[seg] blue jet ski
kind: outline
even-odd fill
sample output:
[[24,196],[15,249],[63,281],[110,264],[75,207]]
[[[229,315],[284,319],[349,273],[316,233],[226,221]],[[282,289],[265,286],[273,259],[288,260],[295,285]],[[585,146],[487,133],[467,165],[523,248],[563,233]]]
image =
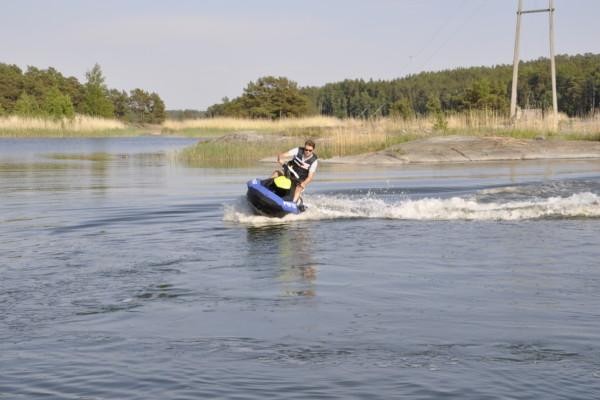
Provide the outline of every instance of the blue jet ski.
[[293,195],[295,187],[291,179],[286,176],[280,176],[276,178],[262,179],[253,179],[247,182],[247,199],[257,214],[272,217],[283,217],[288,214],[298,214],[306,210],[300,198],[296,204],[293,200]]

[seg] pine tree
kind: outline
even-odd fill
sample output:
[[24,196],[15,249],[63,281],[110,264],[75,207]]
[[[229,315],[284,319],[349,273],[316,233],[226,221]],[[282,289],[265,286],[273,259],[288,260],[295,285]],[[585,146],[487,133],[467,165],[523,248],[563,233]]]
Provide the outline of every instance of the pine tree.
[[154,93],[150,94],[151,105],[151,122],[155,124],[159,124],[163,122],[166,118],[165,107],[164,103],[158,94]]

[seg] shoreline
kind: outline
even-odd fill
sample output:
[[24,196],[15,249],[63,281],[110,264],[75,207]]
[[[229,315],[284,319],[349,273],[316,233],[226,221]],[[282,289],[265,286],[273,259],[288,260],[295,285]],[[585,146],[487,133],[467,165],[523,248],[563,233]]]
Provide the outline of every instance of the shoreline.
[[[390,165],[457,163],[468,163],[506,161],[551,160],[591,160],[600,159],[600,141],[580,140],[571,140],[552,138],[525,139],[501,136],[443,135],[414,140],[396,144],[382,150],[352,155],[318,159],[325,164]],[[190,136],[161,132],[151,126],[112,131],[110,136],[103,132],[88,132],[71,136],[65,135],[47,136],[43,135],[19,136],[4,136],[0,134],[0,139],[66,138],[127,137],[178,137],[185,138]],[[199,142],[210,142],[240,145],[272,143],[274,138],[254,131],[242,131],[228,134],[197,138]],[[258,162],[267,163],[275,162],[275,155],[258,160]],[[293,140],[291,135],[276,138],[280,141]],[[317,154],[321,140],[317,139]]]

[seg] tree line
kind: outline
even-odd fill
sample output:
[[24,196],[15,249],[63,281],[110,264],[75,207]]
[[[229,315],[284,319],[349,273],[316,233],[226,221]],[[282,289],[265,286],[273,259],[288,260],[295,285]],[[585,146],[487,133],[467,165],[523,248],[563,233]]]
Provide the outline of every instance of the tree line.
[[[512,65],[500,65],[489,67],[460,68],[436,72],[424,72],[393,80],[346,80],[317,87],[300,87],[294,82],[284,77],[264,77],[248,84],[242,95],[232,100],[224,98],[222,102],[209,107],[206,112],[206,116],[226,116],[274,119],[293,116],[324,115],[345,118],[367,118],[385,116],[408,118],[419,116],[473,110],[489,110],[507,114],[509,110],[512,80]],[[556,57],[558,109],[570,116],[582,116],[594,114],[600,106],[600,55],[594,54],[575,55],[575,56],[561,55]],[[545,58],[519,63],[518,106],[522,108],[546,110],[552,106],[552,93],[549,61]]]
[[255,82],[249,83],[240,97],[230,100],[226,97],[222,99],[222,103],[214,105],[208,108],[206,112],[208,116],[229,116],[251,118],[270,118],[274,119],[286,117],[302,116],[309,114],[310,109],[309,106],[310,101],[308,97],[304,95],[296,83],[284,77],[278,77],[268,76],[260,78]]
[[166,117],[171,120],[176,120],[197,119],[206,117],[206,112],[198,110],[190,109],[185,109],[181,110],[166,110]]
[[82,84],[74,77],[65,77],[58,71],[51,67],[45,70],[30,66],[24,71],[15,65],[0,63],[0,115],[17,115],[27,117],[34,117],[71,118],[78,114],[109,118],[115,118],[131,123],[162,123],[166,116],[165,105],[159,95],[137,88],[127,92],[108,88],[100,66],[96,63],[86,74],[86,81]]

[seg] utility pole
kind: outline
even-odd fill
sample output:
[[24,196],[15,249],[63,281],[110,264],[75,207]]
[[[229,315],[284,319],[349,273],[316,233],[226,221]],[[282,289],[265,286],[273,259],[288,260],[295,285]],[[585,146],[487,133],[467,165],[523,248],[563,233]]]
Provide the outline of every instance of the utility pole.
[[511,96],[510,115],[511,119],[516,119],[517,87],[518,74],[519,56],[520,36],[520,32],[522,9],[522,0],[518,0],[518,4],[516,30],[513,63],[513,70],[512,87]]
[[554,119],[557,123],[558,112],[557,103],[556,78],[555,58],[554,35],[554,14],[555,10],[554,5],[554,0],[549,0],[549,30],[550,52],[551,71],[552,87],[552,91],[553,107]]
[[558,114],[556,88],[555,54],[554,43],[554,15],[555,9],[554,4],[554,0],[549,0],[548,9],[522,10],[522,0],[518,0],[518,4],[516,30],[513,64],[513,76],[511,97],[510,116],[512,119],[516,119],[517,99],[517,86],[518,74],[519,54],[520,34],[521,16],[524,14],[545,12],[549,12],[549,30],[550,52],[552,90],[554,120],[556,123]]

